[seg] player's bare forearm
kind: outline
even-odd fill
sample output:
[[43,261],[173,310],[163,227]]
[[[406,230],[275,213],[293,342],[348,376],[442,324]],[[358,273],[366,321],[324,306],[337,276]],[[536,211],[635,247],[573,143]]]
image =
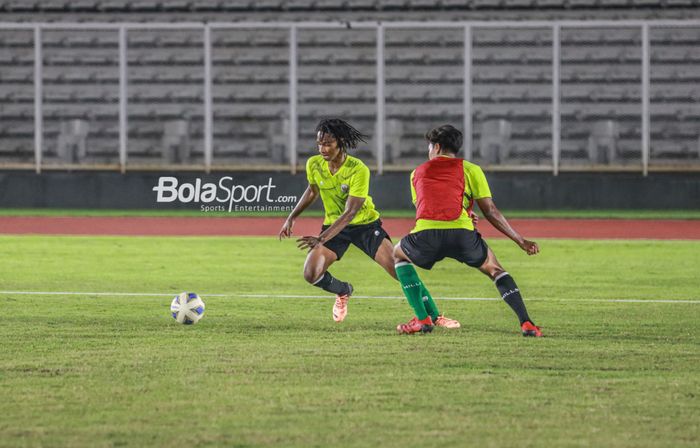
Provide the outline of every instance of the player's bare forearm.
[[320,242],[324,242],[330,240],[343,230],[355,217],[364,203],[365,199],[350,196],[347,201],[345,210],[335,222],[327,229],[319,235]]
[[500,212],[491,198],[484,198],[482,199],[477,199],[477,202],[486,219],[498,230],[513,241],[526,252],[530,255],[538,254],[539,250],[537,243],[525,239],[514,229],[511,226],[501,212]]
[[494,208],[488,211],[489,212],[483,210],[484,216],[495,228],[512,240],[517,244],[519,244],[524,240],[522,236],[516,231],[510,225],[506,219],[502,214],[497,208],[493,207]]
[[297,204],[290,214],[287,219],[290,220],[294,220],[300,215],[312,204],[317,200],[318,196],[318,192],[313,186],[309,185],[302,196]]
[[328,241],[334,237],[339,233],[351,222],[354,217],[355,213],[349,213],[346,210],[330,227],[320,234],[318,238],[321,243]]
[[318,188],[312,185],[309,185],[297,204],[285,221],[279,232],[279,237],[280,241],[284,238],[291,237],[295,219],[316,200],[319,194]]
[[317,237],[315,236],[305,236],[297,240],[298,245],[297,247],[303,250],[311,250],[318,245],[330,240],[343,230],[354,218],[358,211],[360,210],[365,199],[350,196],[347,201],[345,210],[336,221]]

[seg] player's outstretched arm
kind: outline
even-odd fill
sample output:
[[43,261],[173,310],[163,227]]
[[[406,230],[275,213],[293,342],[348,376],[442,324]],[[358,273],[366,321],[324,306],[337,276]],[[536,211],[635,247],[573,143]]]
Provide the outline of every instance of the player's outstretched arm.
[[287,237],[291,237],[294,223],[296,218],[303,213],[303,211],[316,201],[319,196],[318,186],[310,184],[284,223],[279,233],[279,239]]
[[310,236],[305,236],[297,240],[299,249],[313,249],[316,245],[321,244],[333,238],[339,233],[351,222],[362,207],[366,199],[352,196],[348,196],[346,203],[346,207],[344,211],[333,224],[332,224],[323,232],[318,237]]
[[476,200],[479,207],[487,220],[498,230],[512,240],[529,255],[534,255],[539,253],[539,248],[536,242],[530,241],[525,239],[514,229],[510,225],[501,212],[500,212],[491,198],[483,198]]

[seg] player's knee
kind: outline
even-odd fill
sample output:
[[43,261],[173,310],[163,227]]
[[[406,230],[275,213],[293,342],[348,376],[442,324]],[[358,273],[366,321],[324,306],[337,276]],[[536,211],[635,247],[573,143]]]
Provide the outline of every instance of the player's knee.
[[395,262],[405,261],[405,256],[400,246],[400,243],[398,243],[394,246],[393,250],[393,254],[394,262],[397,263]]
[[478,269],[485,274],[493,280],[501,274],[505,272],[501,266],[496,263],[491,262],[488,260]]
[[313,284],[317,281],[318,281],[322,274],[313,269],[304,269],[304,270],[303,274],[304,278],[308,283]]

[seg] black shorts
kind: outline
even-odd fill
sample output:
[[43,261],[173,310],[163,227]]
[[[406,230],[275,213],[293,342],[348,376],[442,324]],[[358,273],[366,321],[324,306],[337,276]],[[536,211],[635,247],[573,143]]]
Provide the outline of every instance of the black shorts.
[[462,229],[431,229],[409,234],[400,241],[400,246],[403,251],[414,264],[425,269],[431,269],[435,263],[448,257],[477,268],[481,266],[487,258],[488,246],[477,231]]
[[[348,225],[338,234],[330,240],[322,244],[337,255],[339,261],[348,248],[351,243],[357,247],[373,259],[384,239],[391,240],[387,232],[383,229],[381,219],[377,220],[367,224],[359,225]],[[322,225],[322,231],[325,231],[330,225]]]

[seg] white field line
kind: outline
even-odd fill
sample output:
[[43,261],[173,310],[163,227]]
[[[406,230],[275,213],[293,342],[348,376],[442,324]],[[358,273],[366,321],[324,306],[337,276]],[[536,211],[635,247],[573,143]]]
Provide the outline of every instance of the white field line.
[[[49,291],[0,291],[0,294],[7,295],[62,296],[117,296],[140,297],[174,297],[175,293],[138,293],[116,292],[71,292]],[[700,300],[670,299],[618,299],[614,298],[592,299],[541,298],[526,298],[526,301],[584,302],[617,303],[663,303],[686,304],[700,304]],[[221,293],[217,294],[201,294],[202,297],[258,298],[263,299],[329,299],[330,295],[304,295],[282,294],[248,294]],[[502,299],[494,298],[456,297],[434,297],[439,300],[466,301],[499,301]],[[391,300],[404,299],[404,296],[372,296],[354,295],[352,299],[378,299]]]

